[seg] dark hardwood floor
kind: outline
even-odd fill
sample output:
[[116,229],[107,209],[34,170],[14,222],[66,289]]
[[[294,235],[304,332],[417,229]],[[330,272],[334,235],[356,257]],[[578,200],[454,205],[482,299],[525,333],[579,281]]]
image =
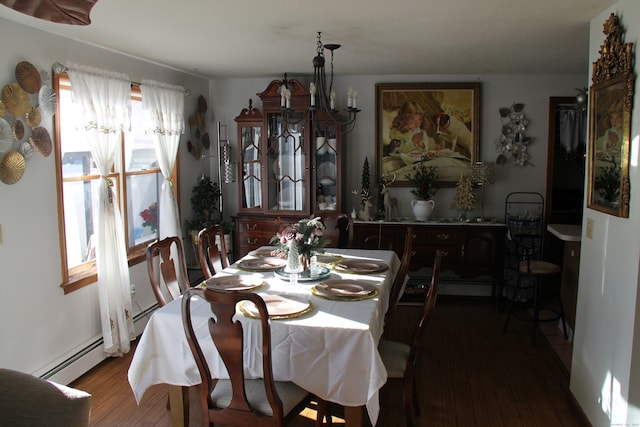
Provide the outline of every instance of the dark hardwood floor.
[[[519,321],[511,321],[507,334],[502,331],[504,316],[491,300],[464,300],[440,297],[425,336],[425,345],[419,366],[418,392],[421,412],[419,426],[496,427],[581,427],[587,425],[575,410],[568,389],[568,377],[566,369],[543,335],[539,336],[536,346],[532,346],[530,325]],[[71,384],[92,394],[91,427],[133,426],[170,426],[169,414],[166,408],[166,385],[153,386],[137,406],[127,380],[127,371],[131,357],[130,353],[121,358],[109,359]],[[377,426],[401,426],[404,420],[400,390],[385,386],[380,393],[381,411]],[[400,306],[397,313],[407,321],[396,322],[398,339],[409,332],[407,327],[417,314],[416,306]],[[191,426],[201,426],[202,420],[199,409],[197,386],[191,389]],[[292,423],[297,427],[313,426],[315,412],[309,408]],[[335,412],[334,424],[344,423],[338,408]]]

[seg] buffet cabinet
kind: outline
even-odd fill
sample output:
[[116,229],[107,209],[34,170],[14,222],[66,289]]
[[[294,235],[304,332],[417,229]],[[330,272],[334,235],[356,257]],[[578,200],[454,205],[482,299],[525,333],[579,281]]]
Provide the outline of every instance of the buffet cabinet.
[[239,174],[238,185],[239,209],[234,218],[236,225],[236,258],[242,257],[249,251],[267,243],[283,224],[296,222],[304,217],[335,215],[343,212],[344,178],[342,157],[343,143],[339,116],[310,110],[310,93],[297,80],[287,79],[285,74],[285,79],[272,81],[265,90],[257,95],[262,102],[262,112],[249,101],[249,105],[236,118],[239,149],[237,158]]
[[432,267],[436,249],[442,250],[441,270],[450,270],[464,278],[472,278],[485,275],[491,276],[498,286],[503,278],[505,239],[507,228],[505,224],[496,222],[476,223],[448,222],[372,222],[354,221],[353,247],[391,249],[402,257],[406,227],[411,226],[413,231],[412,252],[410,270]]

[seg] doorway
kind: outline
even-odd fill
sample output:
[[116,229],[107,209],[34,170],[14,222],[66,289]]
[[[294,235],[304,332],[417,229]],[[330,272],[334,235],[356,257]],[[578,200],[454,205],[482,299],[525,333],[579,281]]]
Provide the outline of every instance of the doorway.
[[586,109],[577,103],[575,97],[550,97],[549,104],[549,116],[547,173],[545,217],[547,224],[581,224],[583,208],[586,152],[586,126],[587,116]]
[[[549,106],[548,152],[545,215],[546,224],[582,224],[586,157],[586,142],[587,112],[584,104],[578,104],[575,97],[550,97]],[[561,293],[567,324],[573,336],[577,288],[577,272],[579,268],[579,242],[561,242],[547,232],[544,241],[544,258],[562,267],[563,271]],[[572,340],[565,340],[557,324],[551,324],[541,329],[569,372],[572,352]]]

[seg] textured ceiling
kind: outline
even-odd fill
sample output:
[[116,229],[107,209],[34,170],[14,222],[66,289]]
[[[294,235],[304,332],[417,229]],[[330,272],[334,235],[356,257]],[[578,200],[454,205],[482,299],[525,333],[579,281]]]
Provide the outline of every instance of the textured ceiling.
[[616,1],[609,0],[328,0],[313,2],[305,0],[281,0],[274,2],[256,0],[99,0],[90,12],[91,24],[87,26],[56,24],[25,15],[0,5],[1,17],[50,32],[209,78],[273,76],[310,74],[316,47],[316,32],[323,31],[323,43],[338,43],[343,46],[335,52],[335,74],[510,74],[583,73],[588,65],[589,21]]

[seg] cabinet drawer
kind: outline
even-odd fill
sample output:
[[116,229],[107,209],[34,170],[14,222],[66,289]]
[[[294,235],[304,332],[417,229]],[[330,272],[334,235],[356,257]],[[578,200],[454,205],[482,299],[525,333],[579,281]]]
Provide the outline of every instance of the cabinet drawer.
[[413,231],[415,235],[413,242],[414,247],[421,247],[440,248],[446,246],[456,246],[458,243],[458,232],[451,228],[416,227],[414,227]]
[[442,253],[442,266],[450,266],[457,263],[459,258],[457,248],[456,246],[423,246],[421,247],[414,248],[411,260],[411,269],[416,270],[422,267],[429,267],[432,265],[435,258],[435,250],[440,249]]

